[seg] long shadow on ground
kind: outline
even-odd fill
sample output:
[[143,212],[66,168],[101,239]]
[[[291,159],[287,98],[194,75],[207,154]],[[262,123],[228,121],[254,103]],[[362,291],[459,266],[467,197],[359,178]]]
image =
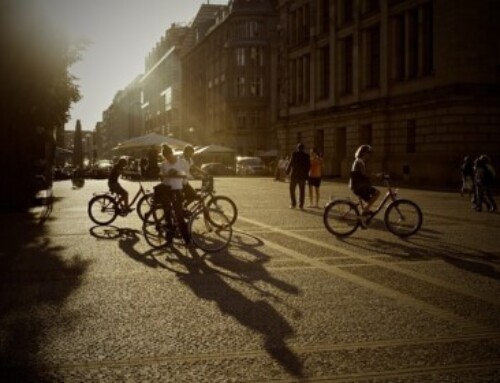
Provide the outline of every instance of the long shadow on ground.
[[[87,263],[78,258],[64,259],[62,255],[64,248],[56,245],[50,237],[50,221],[58,218],[51,217],[43,226],[35,215],[27,213],[0,215],[0,228],[3,238],[0,245],[0,382],[42,382],[49,381],[50,368],[41,359],[42,341],[51,325],[50,315],[57,315],[58,309],[72,292],[80,286],[81,279],[87,268]],[[66,324],[71,325],[71,318],[67,318]]]

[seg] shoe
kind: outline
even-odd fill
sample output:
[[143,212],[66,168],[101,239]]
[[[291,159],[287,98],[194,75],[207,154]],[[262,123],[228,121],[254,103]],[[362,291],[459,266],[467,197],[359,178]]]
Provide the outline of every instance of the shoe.
[[491,207],[489,210],[489,212],[496,212],[497,211],[497,207]]
[[299,210],[304,210],[304,207],[302,206],[298,207],[301,209]]
[[297,207],[294,205],[290,205],[289,207],[290,209],[294,209]]

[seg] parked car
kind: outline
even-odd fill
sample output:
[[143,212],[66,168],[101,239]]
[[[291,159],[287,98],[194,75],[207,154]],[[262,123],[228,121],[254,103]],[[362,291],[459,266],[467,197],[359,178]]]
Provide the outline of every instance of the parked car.
[[92,169],[91,174],[93,178],[103,179],[104,178],[108,178],[109,175],[113,166],[113,164],[111,160],[103,159],[102,160],[98,160],[95,164]]
[[261,175],[266,175],[267,173],[266,167],[263,161],[260,157],[236,157],[236,174],[242,176]]
[[222,163],[206,163],[202,165],[200,169],[206,172],[211,175],[216,176],[221,176],[234,175],[234,169]]

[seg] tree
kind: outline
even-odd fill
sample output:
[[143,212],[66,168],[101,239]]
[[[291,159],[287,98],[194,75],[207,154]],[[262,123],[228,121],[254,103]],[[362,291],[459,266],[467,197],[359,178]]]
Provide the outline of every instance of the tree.
[[[0,142],[2,146],[0,157],[2,168],[0,175],[0,212],[11,211],[23,211],[28,208],[35,193],[35,175],[43,164],[45,172],[49,173],[53,156],[54,129],[68,121],[70,105],[80,99],[79,89],[76,83],[76,78],[69,73],[70,66],[79,59],[84,45],[80,42],[74,44],[64,40],[60,34],[50,32],[52,28],[40,19],[34,19],[17,12],[13,2],[0,1],[0,49],[2,56],[0,63]],[[46,158],[39,159],[42,152]]]
[[82,129],[80,120],[77,120],[76,125],[74,136],[73,159],[73,166],[78,167],[81,169],[83,168],[83,158],[82,135]]

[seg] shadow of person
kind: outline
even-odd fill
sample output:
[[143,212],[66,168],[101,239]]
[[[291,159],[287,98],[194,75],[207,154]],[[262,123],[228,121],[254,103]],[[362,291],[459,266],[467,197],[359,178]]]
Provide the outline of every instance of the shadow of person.
[[303,377],[302,363],[297,355],[287,346],[286,339],[294,335],[293,329],[284,317],[272,306],[263,300],[253,301],[248,298],[228,284],[217,271],[209,267],[201,258],[194,259],[179,255],[179,261],[185,266],[187,273],[176,272],[180,281],[192,290],[195,295],[203,300],[212,301],[216,303],[221,313],[232,317],[242,325],[262,335],[264,350],[289,373],[296,377]]
[[[240,248],[244,253],[247,258],[243,259],[230,252],[208,256],[207,258],[213,265],[227,270],[240,276],[241,279],[250,284],[255,288],[254,282],[262,281],[274,286],[289,294],[298,295],[300,291],[297,287],[277,278],[270,274],[264,265],[272,258],[257,249],[265,245],[260,239],[255,246],[250,247],[238,245],[238,243],[247,243],[250,241],[243,239],[246,237],[253,237],[240,231],[236,237],[242,238],[234,244],[231,248]],[[269,294],[260,290],[265,296]]]

